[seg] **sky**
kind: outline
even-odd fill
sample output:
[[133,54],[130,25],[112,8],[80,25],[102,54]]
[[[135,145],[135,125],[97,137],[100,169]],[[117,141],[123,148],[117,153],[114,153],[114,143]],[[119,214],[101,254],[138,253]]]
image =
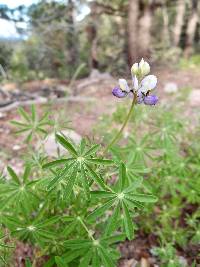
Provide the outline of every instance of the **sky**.
[[[15,38],[19,37],[19,36],[16,30],[14,23],[3,19],[0,19],[0,37],[3,38],[10,38],[14,37]],[[0,5],[6,5],[10,8],[14,8],[20,5],[23,5],[28,6],[34,3],[36,3],[39,1],[37,0],[0,0]],[[22,23],[22,24],[18,26],[25,27],[26,27],[26,25]]]
[[[8,21],[3,19],[0,19],[0,37],[3,38],[9,38],[13,37],[15,38],[19,37],[19,36],[15,28],[15,27],[14,23]],[[20,5],[23,5],[28,6],[35,3],[39,2],[39,0],[0,0],[0,5],[6,5],[10,8],[14,8]],[[89,13],[89,9],[86,7],[84,7],[81,13],[77,18],[77,20],[82,20],[86,14],[87,15]],[[26,25],[25,23],[21,23],[20,27],[25,27],[26,29]],[[63,0],[59,0],[61,1]]]
[[0,5],[3,5],[4,4],[11,8],[14,8],[20,5],[23,5],[28,6],[34,3],[36,3],[39,1],[37,0],[0,0]]

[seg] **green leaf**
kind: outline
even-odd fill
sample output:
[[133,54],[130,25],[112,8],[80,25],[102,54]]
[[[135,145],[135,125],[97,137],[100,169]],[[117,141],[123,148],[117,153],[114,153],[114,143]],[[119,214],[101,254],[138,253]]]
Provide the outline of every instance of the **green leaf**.
[[29,177],[31,169],[30,166],[26,166],[24,171],[23,178],[23,182],[26,183],[26,182]]
[[84,155],[86,157],[90,156],[91,155],[96,153],[100,147],[101,146],[97,144],[95,145],[88,150]]
[[10,123],[16,126],[23,127],[27,128],[25,129],[28,130],[30,129],[29,125],[26,124],[21,122],[15,121],[10,121]]
[[128,196],[131,200],[140,202],[153,203],[157,201],[157,197],[153,196],[155,195],[145,194],[137,194],[133,193],[135,194],[128,194]]
[[33,105],[31,105],[31,111],[32,121],[35,121],[36,119],[36,113],[35,106]]
[[126,196],[124,200],[124,201],[130,208],[134,210],[136,208],[140,209],[144,208],[144,204],[143,206],[140,202],[135,201],[131,199]]
[[92,267],[101,267],[101,265],[100,258],[98,254],[97,249],[95,249],[93,253],[92,263]]
[[73,240],[68,240],[64,242],[64,245],[65,247],[70,249],[73,250],[85,248],[88,248],[92,246],[92,241],[91,241],[87,239],[75,239]]
[[93,198],[115,198],[116,196],[116,194],[108,191],[91,191],[91,194]]
[[97,208],[91,213],[88,215],[87,219],[90,221],[96,219],[96,217],[100,216],[114,204],[115,200],[116,199],[111,199],[111,200],[107,202],[101,206]]
[[92,253],[93,254],[91,250],[89,250],[85,256],[84,256],[79,265],[79,267],[88,267],[92,257]]
[[31,120],[27,112],[25,112],[25,110],[21,107],[19,107],[18,110],[20,114],[27,122],[31,122]]
[[77,221],[73,221],[73,222],[65,227],[62,233],[63,236],[65,236],[65,238],[72,232],[73,232],[77,225]]
[[[43,267],[52,267],[56,264],[55,263],[54,257],[51,257],[46,263],[45,262]],[[67,265],[65,266],[67,267]]]
[[88,251],[88,247],[87,249],[84,248],[83,250],[82,248],[78,250],[72,250],[62,255],[63,259],[64,259],[66,264],[73,261],[75,259],[81,256],[82,255],[86,255],[84,254]]
[[130,193],[142,185],[143,179],[142,177],[137,177],[136,180],[131,183],[131,185],[124,190],[122,191],[125,193]]
[[84,138],[81,140],[80,147],[80,151],[81,155],[82,155],[85,149],[86,144],[86,140]]
[[126,236],[123,234],[118,234],[120,235],[116,235],[107,237],[101,239],[102,241],[108,243],[106,244],[110,245],[124,241]]
[[119,227],[118,223],[118,219],[120,216],[120,205],[118,204],[115,208],[111,217],[109,218],[108,223],[105,230],[105,235],[109,235],[114,232],[117,228],[118,227]]
[[30,259],[26,259],[25,263],[25,267],[32,267],[32,265]]
[[35,226],[39,228],[45,228],[49,226],[53,225],[58,222],[58,221],[60,217],[59,216],[55,216],[53,217],[52,217],[41,222],[37,222],[37,218],[35,221]]
[[119,192],[123,192],[122,191],[124,188],[126,180],[126,168],[124,164],[125,163],[121,163],[120,165],[119,172]]
[[14,181],[18,184],[20,184],[20,182],[19,178],[15,172],[12,168],[8,166],[7,169],[9,174]]
[[90,196],[90,189],[88,183],[86,174],[83,166],[81,164],[81,179],[84,191],[86,198],[89,198]]
[[47,163],[42,166],[43,169],[51,168],[62,164],[65,163],[69,162],[73,160],[73,158],[68,158],[70,159],[61,159],[57,160]]
[[123,208],[124,222],[125,230],[127,238],[130,240],[133,238],[134,229],[133,228],[133,223],[131,218],[127,207],[125,203],[123,202],[122,204]]
[[65,167],[55,178],[51,180],[47,188],[47,190],[49,190],[56,186],[55,184],[60,182],[60,180],[64,179],[66,175],[74,165],[76,163],[72,162],[70,165]]
[[77,157],[78,155],[75,149],[71,143],[62,136],[58,134],[56,134],[56,138],[60,144],[70,152],[73,156]]
[[103,180],[99,175],[98,177],[98,174],[91,169],[89,165],[85,164],[85,165],[91,176],[91,177],[96,183],[97,184],[101,187],[100,188],[104,189],[106,188],[105,184]]
[[57,267],[67,267],[67,265],[64,260],[60,257],[59,256],[55,256],[55,261],[57,265]]
[[111,160],[103,159],[94,158],[92,159],[86,159],[86,161],[94,164],[101,165],[112,165],[115,163]]
[[69,178],[68,179],[66,187],[66,199],[69,199],[72,193],[73,189],[76,179],[76,178],[78,171],[76,167],[77,166],[75,166]]
[[101,246],[98,250],[104,265],[106,266],[104,267],[116,267],[115,263],[113,261],[109,252],[105,248]]

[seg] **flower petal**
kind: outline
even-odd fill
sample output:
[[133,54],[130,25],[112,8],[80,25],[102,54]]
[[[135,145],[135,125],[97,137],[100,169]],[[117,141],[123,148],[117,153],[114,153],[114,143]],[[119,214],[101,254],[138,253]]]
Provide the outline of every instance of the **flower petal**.
[[158,97],[155,95],[148,95],[150,96],[145,96],[144,99],[144,103],[147,105],[155,105],[158,101]]
[[137,78],[135,75],[133,78],[133,85],[134,91],[138,91],[139,87],[139,83]]
[[127,96],[128,93],[123,91],[118,87],[116,87],[112,90],[112,94],[117,97],[119,98],[123,98]]
[[141,86],[140,91],[144,93],[146,93],[151,90],[155,88],[157,84],[157,77],[154,75],[149,75],[145,77],[141,82]]
[[130,92],[130,89],[128,85],[126,80],[124,79],[119,79],[119,85],[122,91],[129,92]]
[[139,68],[141,69],[144,65],[145,62],[143,58],[142,58],[140,62],[139,63]]

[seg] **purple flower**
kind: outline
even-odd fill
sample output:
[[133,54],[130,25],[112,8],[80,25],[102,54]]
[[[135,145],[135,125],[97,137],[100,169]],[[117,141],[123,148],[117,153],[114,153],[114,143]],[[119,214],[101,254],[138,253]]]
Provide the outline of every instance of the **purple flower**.
[[145,96],[144,99],[144,103],[147,105],[155,105],[158,101],[158,97],[155,95],[147,95],[149,96]]
[[132,77],[132,85],[133,86],[129,87],[128,82],[124,79],[123,78],[119,79],[119,86],[117,86],[112,90],[112,94],[116,97],[120,98],[124,98],[127,96],[131,98],[136,97],[135,101],[138,105],[143,103],[146,105],[155,105],[158,101],[158,97],[155,95],[150,95],[151,91],[156,88],[157,82],[157,77],[154,75],[146,75],[150,73],[150,68],[149,64],[142,59],[139,64],[137,63],[134,64],[131,69]]
[[127,96],[128,92],[123,91],[118,87],[116,87],[112,90],[112,94],[117,97],[119,98],[123,98]]
[[144,100],[143,97],[144,97],[142,93],[140,92],[138,92],[137,97],[137,104],[142,104]]

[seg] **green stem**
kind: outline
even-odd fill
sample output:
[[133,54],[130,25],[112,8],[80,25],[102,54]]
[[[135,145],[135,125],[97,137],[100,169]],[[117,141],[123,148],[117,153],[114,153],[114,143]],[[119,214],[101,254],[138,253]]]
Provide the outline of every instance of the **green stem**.
[[114,144],[117,142],[121,135],[129,120],[135,105],[137,100],[137,96],[134,92],[133,100],[129,111],[121,128],[117,134],[116,134],[112,140],[105,148],[103,152],[104,153],[106,153],[109,149]]
[[89,238],[90,237],[94,242],[95,240],[92,235],[88,228],[87,227],[84,222],[81,218],[82,217],[78,217],[78,219],[88,234]]

